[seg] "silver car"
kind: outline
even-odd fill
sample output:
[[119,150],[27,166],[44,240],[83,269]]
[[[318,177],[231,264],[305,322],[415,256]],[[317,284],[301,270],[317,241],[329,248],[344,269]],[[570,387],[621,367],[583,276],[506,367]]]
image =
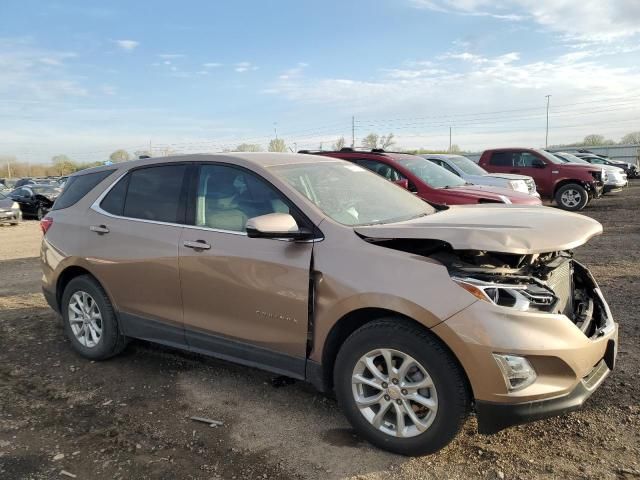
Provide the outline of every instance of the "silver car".
[[532,177],[524,175],[504,173],[490,173],[471,160],[461,155],[443,154],[425,154],[421,156],[457,175],[467,182],[476,185],[491,186],[505,188],[524,193],[528,193],[539,198],[540,196],[537,191],[535,182]]

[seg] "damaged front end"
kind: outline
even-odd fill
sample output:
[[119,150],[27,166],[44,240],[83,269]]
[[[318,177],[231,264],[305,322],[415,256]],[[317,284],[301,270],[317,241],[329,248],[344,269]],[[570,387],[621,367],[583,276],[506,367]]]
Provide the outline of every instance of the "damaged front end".
[[571,250],[524,255],[476,250],[454,250],[444,242],[426,240],[368,239],[378,245],[428,257],[446,266],[451,277],[456,283],[480,300],[518,311],[566,315],[588,338],[596,338],[604,334],[610,322],[611,314],[597,284],[587,268],[575,260]]

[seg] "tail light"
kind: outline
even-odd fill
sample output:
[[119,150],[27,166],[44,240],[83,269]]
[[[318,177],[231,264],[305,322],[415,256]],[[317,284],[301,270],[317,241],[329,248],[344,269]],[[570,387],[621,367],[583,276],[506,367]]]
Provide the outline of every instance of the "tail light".
[[52,225],[54,220],[50,217],[44,217],[40,222],[40,226],[44,236],[47,232]]

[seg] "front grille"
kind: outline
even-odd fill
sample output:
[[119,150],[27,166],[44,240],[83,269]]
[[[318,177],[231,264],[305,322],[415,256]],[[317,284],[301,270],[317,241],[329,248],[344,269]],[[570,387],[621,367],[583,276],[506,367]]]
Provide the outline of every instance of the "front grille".
[[566,314],[569,318],[573,318],[573,270],[571,261],[567,260],[551,272],[547,280],[547,284],[558,298],[558,302],[555,309],[557,313]]

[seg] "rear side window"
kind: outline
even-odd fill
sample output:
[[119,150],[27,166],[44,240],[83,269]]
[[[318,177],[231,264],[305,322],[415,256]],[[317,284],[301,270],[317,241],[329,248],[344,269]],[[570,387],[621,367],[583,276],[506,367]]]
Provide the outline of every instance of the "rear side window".
[[107,170],[73,177],[69,178],[62,192],[53,205],[52,210],[57,210],[67,208],[73,205],[79,201],[97,185],[103,180],[111,174],[115,170]]
[[179,221],[180,201],[187,167],[183,165],[163,165],[135,170],[129,174],[126,196],[124,203],[123,216],[133,218],[174,223],[184,223]]
[[513,166],[513,154],[510,152],[494,152],[491,156],[489,163],[490,165],[499,166],[509,166],[509,167]]
[[100,207],[107,212],[115,215],[122,216],[123,212],[125,199],[126,197],[129,175],[128,175],[119,181],[111,189],[100,204]]

